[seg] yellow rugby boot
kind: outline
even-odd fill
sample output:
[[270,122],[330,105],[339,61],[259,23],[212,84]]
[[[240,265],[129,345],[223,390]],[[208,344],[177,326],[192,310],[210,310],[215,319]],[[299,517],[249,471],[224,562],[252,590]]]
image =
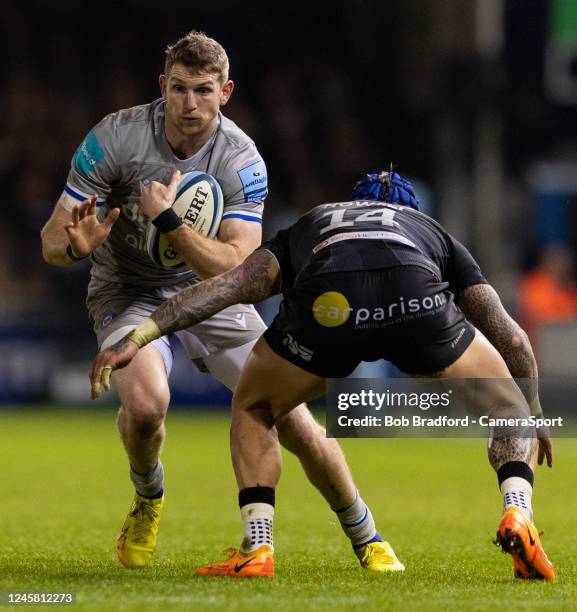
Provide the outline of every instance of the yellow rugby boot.
[[375,572],[401,572],[405,570],[405,567],[396,556],[392,548],[388,542],[381,542],[377,541],[368,543],[355,551],[362,567],[367,570]]
[[118,538],[116,548],[117,556],[122,565],[128,568],[142,568],[147,566],[150,562],[156,547],[156,543],[161,511],[164,504],[164,495],[156,499],[145,498],[136,493],[131,507]]
[[244,553],[237,549],[231,548],[227,549],[228,558],[223,561],[210,564],[199,568],[196,572],[196,576],[217,576],[237,578],[260,577],[274,577],[274,564],[273,553],[271,549],[268,545],[264,545],[252,552],[248,553]]

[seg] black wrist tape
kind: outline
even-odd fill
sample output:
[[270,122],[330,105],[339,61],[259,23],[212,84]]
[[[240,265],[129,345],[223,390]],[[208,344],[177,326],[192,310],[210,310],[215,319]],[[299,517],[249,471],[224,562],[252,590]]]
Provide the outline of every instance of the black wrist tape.
[[166,233],[171,231],[179,227],[183,222],[173,209],[170,208],[165,210],[152,221],[153,225],[162,233]]
[[75,262],[80,261],[84,259],[89,256],[77,256],[73,253],[71,245],[72,244],[68,244],[66,248],[66,252],[68,256],[71,260]]

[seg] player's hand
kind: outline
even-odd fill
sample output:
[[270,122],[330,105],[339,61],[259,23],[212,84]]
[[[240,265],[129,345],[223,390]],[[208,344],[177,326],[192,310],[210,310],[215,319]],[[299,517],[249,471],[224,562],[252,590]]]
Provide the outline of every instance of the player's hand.
[[64,226],[67,233],[71,248],[74,255],[78,257],[85,257],[89,255],[106,240],[113,226],[120,214],[120,208],[112,209],[102,223],[98,219],[96,215],[96,206],[97,196],[95,195],[73,207],[72,214],[72,221]]
[[164,210],[171,208],[175,200],[179,181],[181,176],[180,171],[175,170],[168,185],[164,185],[160,182],[154,181],[142,188],[140,203],[141,210],[145,216],[152,220],[156,219]]
[[552,467],[553,459],[553,453],[552,442],[549,429],[548,427],[540,427],[537,429],[538,445],[538,455],[537,459],[538,465],[542,465],[546,457],[548,467]]
[[140,348],[126,336],[112,346],[98,353],[93,363],[90,374],[91,388],[91,397],[93,400],[98,399],[102,386],[106,392],[110,390],[110,377],[113,370],[122,368],[129,364]]

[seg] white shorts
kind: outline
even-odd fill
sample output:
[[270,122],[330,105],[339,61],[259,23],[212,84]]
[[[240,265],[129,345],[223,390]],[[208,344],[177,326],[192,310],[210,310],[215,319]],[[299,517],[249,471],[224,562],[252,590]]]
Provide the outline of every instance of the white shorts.
[[[209,371],[229,389],[234,390],[246,359],[256,341],[267,328],[252,305],[239,304],[228,308],[203,322],[174,334],[182,344],[189,358],[203,371]],[[92,280],[87,301],[89,312],[100,349],[106,348],[121,339],[176,291],[163,288],[139,288]],[[157,339],[152,343],[162,355],[168,376],[172,368],[173,356],[171,345],[172,335]]]

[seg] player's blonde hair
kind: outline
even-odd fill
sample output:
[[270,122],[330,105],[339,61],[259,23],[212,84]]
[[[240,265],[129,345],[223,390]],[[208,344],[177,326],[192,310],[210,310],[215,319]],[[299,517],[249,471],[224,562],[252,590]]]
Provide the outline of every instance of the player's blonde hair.
[[193,30],[186,35],[167,47],[165,51],[165,75],[169,75],[174,64],[178,63],[202,73],[215,74],[219,74],[219,80],[222,84],[228,80],[229,68],[229,61],[225,50],[217,41],[209,37],[203,32]]

